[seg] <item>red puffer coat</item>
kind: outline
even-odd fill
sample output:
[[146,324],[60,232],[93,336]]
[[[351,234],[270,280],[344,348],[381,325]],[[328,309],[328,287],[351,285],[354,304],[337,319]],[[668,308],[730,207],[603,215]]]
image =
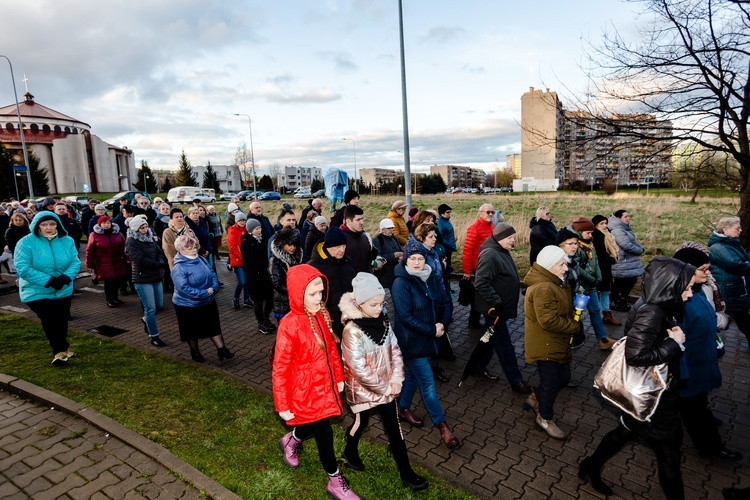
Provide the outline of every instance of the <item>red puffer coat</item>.
[[244,263],[240,247],[242,236],[247,233],[245,226],[241,226],[237,224],[234,224],[227,229],[227,245],[229,252],[229,265],[233,267],[243,267]]
[[94,231],[90,234],[86,251],[86,264],[89,269],[95,269],[98,280],[106,280],[124,278],[127,274],[126,270],[125,239],[123,235],[119,232],[119,226],[116,224],[112,224],[112,229],[105,232],[98,224],[94,226]]
[[462,264],[462,269],[464,274],[470,274],[476,270],[478,258],[480,251],[480,247],[493,232],[493,226],[492,222],[488,222],[481,218],[478,218],[468,227],[463,249]]
[[311,330],[310,321],[303,307],[305,289],[315,278],[322,278],[326,288],[324,295],[327,295],[327,280],[318,270],[306,264],[301,264],[290,268],[287,277],[288,294],[291,312],[284,316],[279,325],[276,343],[272,377],[274,401],[277,412],[290,411],[296,416],[285,423],[290,426],[306,424],[342,414],[343,408],[338,385],[344,381],[343,367],[332,335],[320,311],[313,315],[312,319],[317,337]]

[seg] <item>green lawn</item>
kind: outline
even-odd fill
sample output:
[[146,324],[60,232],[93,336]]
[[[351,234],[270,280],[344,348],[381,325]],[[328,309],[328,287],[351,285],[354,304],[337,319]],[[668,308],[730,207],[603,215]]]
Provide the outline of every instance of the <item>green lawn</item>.
[[[0,371],[56,392],[105,414],[163,446],[243,498],[325,498],[326,476],[319,462],[314,440],[306,441],[300,468],[292,469],[284,465],[277,441],[287,431],[273,409],[273,399],[213,370],[143,352],[108,339],[72,331],[69,340],[79,356],[70,361],[69,366],[60,368],[50,366],[49,346],[39,324],[14,315],[0,314]],[[365,498],[465,499],[472,497],[430,476],[430,487],[424,492],[414,493],[402,487],[392,458],[383,447],[362,441],[361,452],[368,471],[347,473],[353,490]],[[337,452],[342,451],[344,443],[343,430],[334,425]]]

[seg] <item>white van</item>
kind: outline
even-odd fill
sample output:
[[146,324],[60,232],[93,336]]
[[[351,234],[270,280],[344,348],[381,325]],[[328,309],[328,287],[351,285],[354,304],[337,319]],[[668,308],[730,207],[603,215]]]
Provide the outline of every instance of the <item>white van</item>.
[[191,203],[197,194],[201,193],[205,193],[215,199],[215,190],[213,189],[203,188],[191,186],[178,186],[169,190],[167,197],[167,202],[172,203]]

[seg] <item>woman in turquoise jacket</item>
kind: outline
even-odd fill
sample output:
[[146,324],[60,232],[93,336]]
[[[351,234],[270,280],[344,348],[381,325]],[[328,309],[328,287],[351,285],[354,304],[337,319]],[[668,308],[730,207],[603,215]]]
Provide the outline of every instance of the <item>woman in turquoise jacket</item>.
[[30,233],[18,242],[14,255],[14,259],[17,270],[20,298],[40,319],[46,336],[52,348],[54,356],[52,363],[56,365],[63,365],[75,354],[68,350],[67,331],[74,280],[80,268],[80,262],[74,241],[68,235],[57,215],[51,212],[44,211],[36,215],[30,225]]

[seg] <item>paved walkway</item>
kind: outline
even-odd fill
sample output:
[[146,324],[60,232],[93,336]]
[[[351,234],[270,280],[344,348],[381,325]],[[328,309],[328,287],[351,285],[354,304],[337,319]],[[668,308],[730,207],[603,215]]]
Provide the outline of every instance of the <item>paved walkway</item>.
[[[468,308],[456,305],[453,324],[448,328],[458,359],[455,363],[442,363],[452,378],[449,383],[438,384],[438,392],[448,419],[464,446],[452,451],[441,445],[439,433],[428,425],[420,429],[405,426],[404,431],[413,461],[453,484],[481,498],[560,498],[601,498],[588,484],[584,484],[576,477],[577,467],[583,456],[592,452],[602,437],[616,426],[614,411],[592,389],[593,377],[606,355],[595,345],[588,321],[584,322],[589,336],[585,345],[574,353],[572,380],[578,386],[563,389],[556,404],[557,423],[571,435],[564,443],[551,439],[534,426],[533,414],[523,409],[524,397],[513,393],[505,380],[494,382],[472,377],[459,388],[457,382],[466,361],[482,332],[467,327]],[[692,448],[689,438],[685,438],[683,470],[688,498],[721,498],[721,488],[739,485],[750,486],[748,463],[750,456],[750,355],[747,344],[735,328],[725,332],[726,354],[720,361],[724,382],[723,387],[712,395],[714,414],[724,421],[721,432],[729,447],[744,452],[745,458],[737,463],[700,458]],[[220,279],[226,284],[217,298],[227,346],[238,356],[221,364],[209,340],[202,343],[205,363],[267,394],[271,393],[270,370],[266,356],[274,336],[259,335],[252,309],[233,310],[230,297],[236,282],[221,260],[218,265]],[[165,297],[165,310],[157,316],[162,337],[170,346],[160,349],[149,346],[138,318],[142,311],[136,295],[124,297],[125,304],[116,309],[107,309],[101,287],[93,287],[88,278],[78,279],[78,287],[85,290],[73,299],[71,328],[87,331],[104,323],[129,330],[114,340],[190,362],[188,347],[180,342],[175,316],[169,297]],[[608,463],[602,475],[615,491],[614,498],[651,499],[663,497],[656,478],[656,465],[653,452],[638,444],[625,449]],[[533,384],[538,383],[536,369],[523,365],[523,312],[519,309],[519,317],[509,324],[523,374]],[[0,310],[13,311],[32,319],[36,317],[13,295],[0,296]],[[622,328],[608,327],[614,339],[622,336]],[[382,432],[368,432],[370,438],[383,443]],[[413,409],[417,415],[427,416],[420,401]],[[501,374],[496,358],[491,366],[494,372]],[[344,416],[343,423],[348,424],[352,417]],[[79,362],[85,362],[85,352],[81,355]],[[614,313],[623,321],[623,314]]]

